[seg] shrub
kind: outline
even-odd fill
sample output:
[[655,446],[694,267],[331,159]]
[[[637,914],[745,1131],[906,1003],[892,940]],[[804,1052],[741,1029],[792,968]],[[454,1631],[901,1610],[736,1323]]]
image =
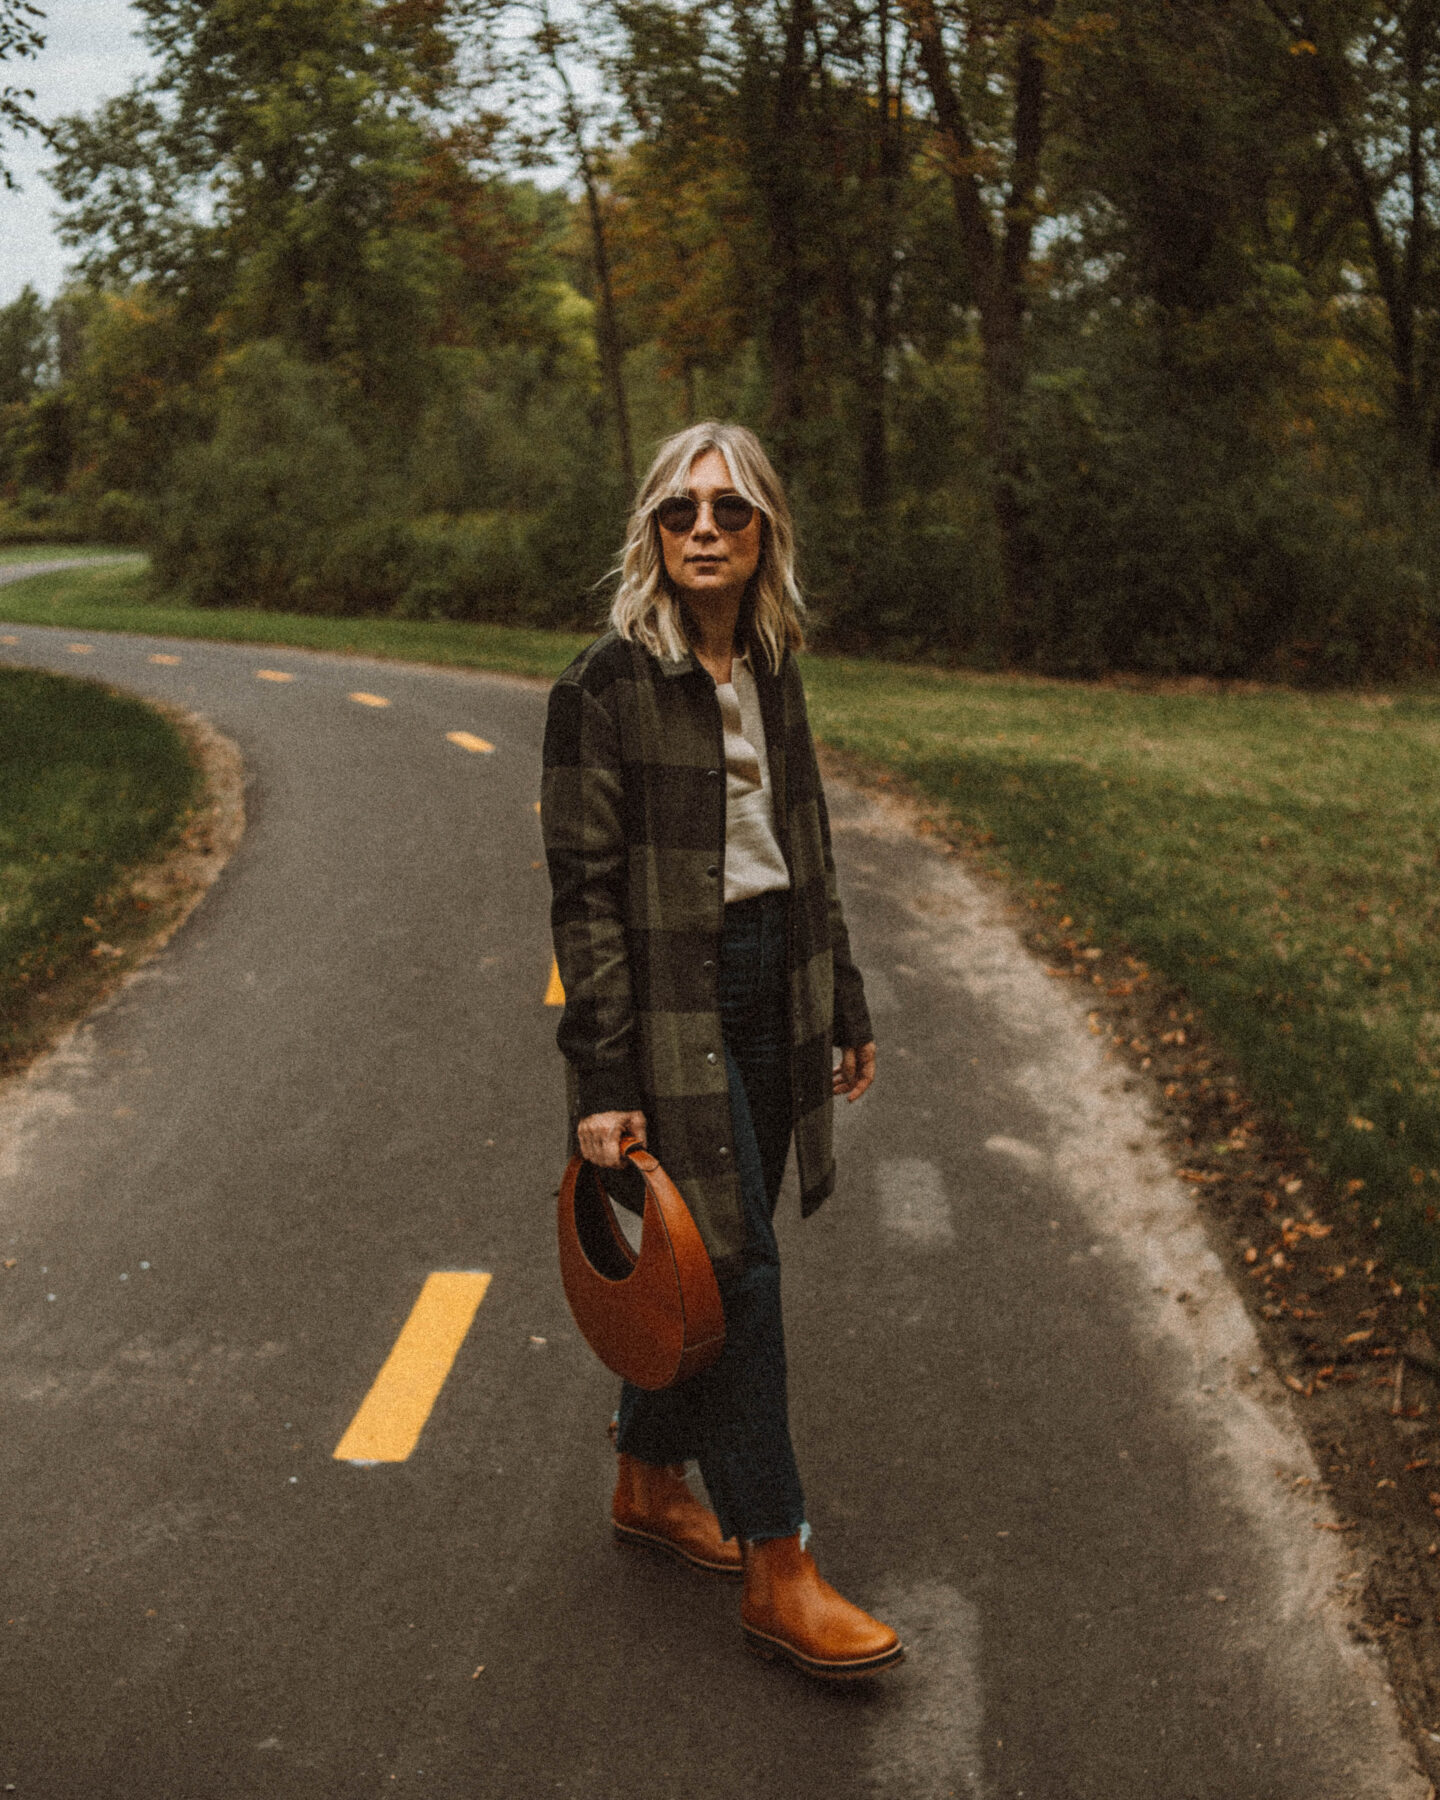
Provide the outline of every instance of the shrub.
[[1111,384],[1101,399],[1082,372],[1039,382],[1029,416],[1027,509],[1038,571],[1035,663],[1050,673],[1082,675],[1125,669],[1157,674],[1342,681],[1395,675],[1428,661],[1435,623],[1433,591],[1405,527],[1358,503],[1353,480],[1336,487],[1302,448],[1267,442],[1201,394],[1184,403],[1144,383]]

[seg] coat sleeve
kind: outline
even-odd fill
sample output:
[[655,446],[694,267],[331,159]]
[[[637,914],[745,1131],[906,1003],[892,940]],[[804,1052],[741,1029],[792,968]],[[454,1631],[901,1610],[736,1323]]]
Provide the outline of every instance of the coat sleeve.
[[551,932],[566,1000],[556,1039],[575,1076],[581,1118],[595,1112],[637,1110],[643,1105],[635,1058],[635,1021],[625,922],[627,869],[623,774],[616,723],[602,699],[587,691],[581,681],[562,678],[551,691],[544,744],[541,819],[552,891]]
[[856,1048],[874,1040],[873,1028],[865,998],[863,980],[851,954],[849,937],[839,896],[826,800],[816,757],[802,681],[794,657],[788,657],[787,665],[795,706],[817,802],[829,919],[829,931],[834,969],[834,1042],[843,1048]]
[[834,964],[834,1040],[841,1048],[855,1048],[873,1041],[874,1033],[865,997],[862,977],[852,958],[848,933],[839,897],[832,847],[827,805],[817,769],[816,784],[828,899],[831,945]]

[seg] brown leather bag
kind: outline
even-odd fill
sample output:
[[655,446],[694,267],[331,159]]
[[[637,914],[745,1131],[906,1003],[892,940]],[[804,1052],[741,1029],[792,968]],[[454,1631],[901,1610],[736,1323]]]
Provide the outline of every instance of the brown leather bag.
[[644,1179],[645,1197],[639,1255],[623,1237],[598,1168],[576,1155],[569,1162],[558,1196],[558,1231],[561,1275],[569,1307],[582,1334],[605,1366],[636,1386],[656,1391],[685,1380],[713,1362],[724,1348],[725,1328],[722,1302],[710,1258],[682,1196],[655,1159],[635,1137],[621,1139],[621,1152]]

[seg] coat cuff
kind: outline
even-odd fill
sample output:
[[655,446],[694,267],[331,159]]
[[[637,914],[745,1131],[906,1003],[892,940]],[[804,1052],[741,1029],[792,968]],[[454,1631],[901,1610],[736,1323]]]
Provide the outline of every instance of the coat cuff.
[[643,1110],[643,1097],[632,1064],[626,1063],[576,1070],[576,1088],[580,1118],[611,1111],[623,1112]]
[[874,1032],[864,995],[863,982],[857,970],[850,968],[836,970],[834,1040],[841,1048],[857,1048],[874,1040]]

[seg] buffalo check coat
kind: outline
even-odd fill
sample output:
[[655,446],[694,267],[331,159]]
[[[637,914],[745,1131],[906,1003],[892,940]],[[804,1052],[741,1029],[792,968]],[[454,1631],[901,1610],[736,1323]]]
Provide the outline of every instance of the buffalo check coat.
[[[685,1196],[712,1259],[722,1265],[741,1251],[744,1233],[718,999],[718,961],[723,922],[727,783],[721,714],[713,680],[696,658],[662,659],[610,630],[573,661],[551,690],[544,747],[542,819],[552,891],[552,930],[566,1004],[556,1037],[566,1059],[572,1123],[594,1112],[639,1109],[646,1114],[649,1146]],[[797,663],[788,651],[777,675],[759,651],[751,659],[764,722],[777,838],[790,873],[789,954],[792,1114],[803,1214],[814,1212],[834,1187],[832,1045],[859,1046],[871,1040],[871,1026],[837,893],[827,813]]]

